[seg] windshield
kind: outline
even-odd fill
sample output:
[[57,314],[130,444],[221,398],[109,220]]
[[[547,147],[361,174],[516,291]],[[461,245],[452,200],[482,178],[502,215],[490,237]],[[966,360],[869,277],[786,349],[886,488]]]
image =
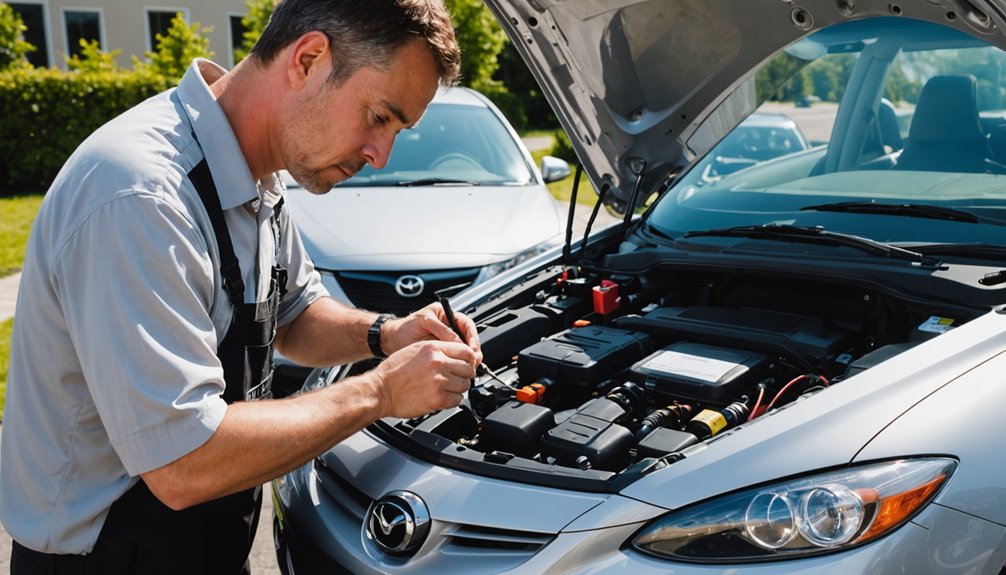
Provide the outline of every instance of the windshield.
[[432,103],[416,127],[401,132],[396,139],[389,162],[383,169],[378,170],[368,165],[354,177],[340,184],[339,187],[404,185],[419,183],[425,185],[459,183],[482,185],[527,185],[533,181],[532,173],[517,143],[497,116],[488,108],[468,105]]
[[[754,225],[820,226],[828,230],[854,234],[885,242],[927,243],[1006,242],[1006,177],[1006,53],[962,32],[934,24],[902,18],[882,18],[850,22],[822,30],[792,45],[755,76],[760,107],[678,180],[648,215],[649,227],[674,239],[690,231]],[[952,208],[959,217],[945,217]]]

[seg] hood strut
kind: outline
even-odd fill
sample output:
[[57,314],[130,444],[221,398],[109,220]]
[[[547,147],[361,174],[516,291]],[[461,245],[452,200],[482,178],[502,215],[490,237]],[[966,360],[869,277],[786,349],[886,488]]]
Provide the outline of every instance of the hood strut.
[[570,261],[572,237],[575,209],[579,185],[583,171],[582,163],[578,163],[576,170],[569,203],[565,239],[563,250],[563,256],[562,260],[564,265],[568,266],[572,265]]
[[645,160],[640,159],[632,165],[636,170],[636,179],[626,207],[626,210],[623,219],[623,223],[627,233],[633,213],[635,210],[642,179],[645,172],[646,164]]

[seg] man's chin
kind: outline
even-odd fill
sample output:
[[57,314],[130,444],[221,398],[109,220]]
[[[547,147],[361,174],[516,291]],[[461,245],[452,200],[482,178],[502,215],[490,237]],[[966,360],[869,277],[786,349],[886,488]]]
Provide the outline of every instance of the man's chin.
[[337,184],[344,181],[345,177],[333,182],[324,181],[319,178],[311,176],[299,175],[291,172],[291,176],[302,188],[315,195],[322,195],[327,193]]

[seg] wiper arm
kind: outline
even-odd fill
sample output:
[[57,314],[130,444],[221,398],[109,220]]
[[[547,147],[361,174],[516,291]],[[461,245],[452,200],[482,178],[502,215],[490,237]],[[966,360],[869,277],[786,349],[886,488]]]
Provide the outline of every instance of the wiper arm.
[[911,217],[916,217],[973,223],[979,223],[981,219],[973,213],[958,209],[941,206],[914,203],[898,204],[853,201],[814,205],[802,207],[800,211],[823,211],[891,215]]
[[938,255],[970,257],[981,259],[999,259],[1006,260],[1006,246],[993,244],[977,243],[942,243],[938,244],[931,244],[919,246],[913,246],[913,250],[926,255]]
[[404,187],[425,186],[448,185],[462,185],[481,186],[482,183],[470,180],[435,177],[406,181],[397,182],[395,185]]
[[875,241],[871,239],[844,233],[827,231],[821,227],[817,227],[771,224],[750,226],[739,226],[728,228],[688,232],[682,237],[686,238],[707,236],[720,237],[743,237],[755,239],[766,239],[845,246],[856,248],[868,253],[890,258],[915,262],[930,266],[940,266],[939,261],[909,250]]

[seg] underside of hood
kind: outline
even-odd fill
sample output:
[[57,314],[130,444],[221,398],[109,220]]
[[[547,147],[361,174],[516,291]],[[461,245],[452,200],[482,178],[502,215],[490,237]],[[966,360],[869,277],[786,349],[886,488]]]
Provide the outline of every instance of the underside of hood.
[[703,155],[758,106],[755,77],[758,68],[783,49],[815,31],[842,22],[874,16],[890,16],[935,21],[993,41],[1004,25],[1002,3],[977,0],[920,0],[893,3],[888,0],[542,0],[485,0],[530,68],[571,141],[595,189],[610,188],[604,202],[623,214],[636,188],[636,206]]

